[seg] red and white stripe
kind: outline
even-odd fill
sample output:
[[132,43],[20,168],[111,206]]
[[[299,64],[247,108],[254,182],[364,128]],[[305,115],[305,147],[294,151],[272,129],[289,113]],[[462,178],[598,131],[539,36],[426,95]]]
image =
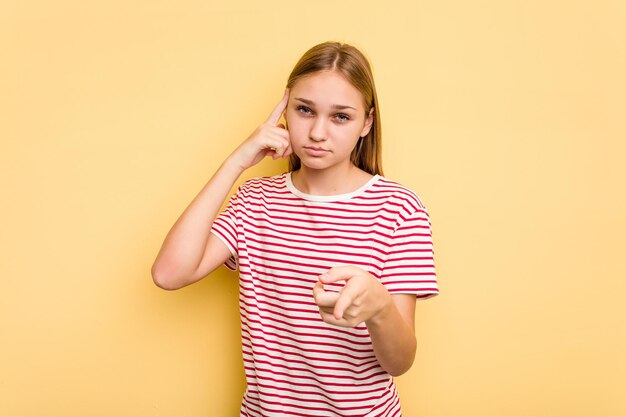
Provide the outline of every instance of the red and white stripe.
[[[381,281],[390,293],[407,293],[423,299],[437,295],[439,291],[435,274],[431,228],[427,211],[417,196],[406,188],[381,176],[376,176],[354,193],[332,196],[305,195],[294,187],[288,174],[252,179],[243,184],[214,223],[212,230],[234,254],[225,264],[231,269],[240,269],[240,307],[242,330],[242,347],[247,386],[241,409],[241,416],[339,416],[396,417],[401,415],[399,399],[392,379],[377,362],[366,327],[363,323],[353,328],[336,327],[323,322],[313,299],[312,290],[320,274],[335,266],[354,265],[366,270]],[[327,290],[339,291],[343,283],[326,285]]]

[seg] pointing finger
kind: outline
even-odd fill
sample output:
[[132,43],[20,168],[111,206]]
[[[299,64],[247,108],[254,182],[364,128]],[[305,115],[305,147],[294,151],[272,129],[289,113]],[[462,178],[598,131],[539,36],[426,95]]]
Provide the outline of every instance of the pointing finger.
[[284,95],[282,99],[274,109],[268,118],[266,122],[272,125],[276,127],[283,113],[287,106],[289,95],[289,89],[285,89]]
[[340,266],[338,267],[334,267],[329,270],[325,273],[320,276],[320,280],[324,283],[330,283],[345,280],[346,282],[358,273],[353,267],[349,266]]

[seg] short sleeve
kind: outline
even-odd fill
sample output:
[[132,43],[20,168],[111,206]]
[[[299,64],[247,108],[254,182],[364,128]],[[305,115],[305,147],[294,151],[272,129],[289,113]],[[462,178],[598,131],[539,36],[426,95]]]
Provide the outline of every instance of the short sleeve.
[[400,224],[395,229],[389,243],[387,255],[381,275],[381,281],[391,294],[414,294],[421,299],[431,298],[439,293],[434,262],[434,253],[430,220],[426,209],[420,208],[401,220]]
[[225,262],[225,266],[231,270],[236,270],[238,266],[237,220],[237,210],[240,193],[240,189],[238,192],[232,196],[226,207],[217,217],[214,221],[212,227],[211,232],[221,240],[231,252],[231,257]]

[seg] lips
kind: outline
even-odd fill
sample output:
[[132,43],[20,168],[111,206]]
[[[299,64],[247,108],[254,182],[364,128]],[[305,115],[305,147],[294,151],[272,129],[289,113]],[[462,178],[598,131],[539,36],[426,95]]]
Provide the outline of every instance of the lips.
[[330,152],[329,150],[320,147],[310,146],[304,146],[304,151],[308,154],[312,156],[317,156],[315,157],[323,156]]

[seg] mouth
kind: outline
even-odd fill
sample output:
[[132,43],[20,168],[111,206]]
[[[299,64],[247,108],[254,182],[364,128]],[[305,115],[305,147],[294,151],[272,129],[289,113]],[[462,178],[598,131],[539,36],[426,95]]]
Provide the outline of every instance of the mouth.
[[321,157],[331,152],[330,151],[330,150],[320,147],[314,146],[306,146],[303,148],[306,153],[307,154],[313,157]]

